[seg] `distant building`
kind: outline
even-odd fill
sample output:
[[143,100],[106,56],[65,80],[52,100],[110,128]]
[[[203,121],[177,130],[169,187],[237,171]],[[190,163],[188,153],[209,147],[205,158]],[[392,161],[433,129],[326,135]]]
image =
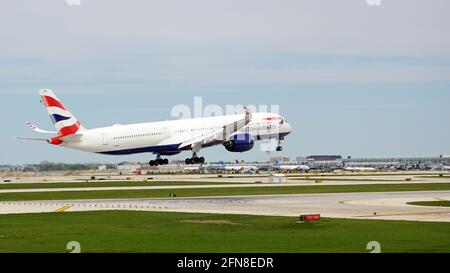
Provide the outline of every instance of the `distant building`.
[[105,165],[102,165],[98,166],[98,171],[107,171],[107,166]]
[[20,165],[1,165],[0,168],[1,171],[24,171],[26,168],[26,171],[34,171],[37,169],[35,168],[30,169],[29,170],[28,165],[24,166]]
[[281,163],[288,162],[290,161],[290,158],[286,157],[271,157],[270,160],[272,163],[277,161]]
[[141,169],[142,165],[139,163],[127,162],[123,162],[125,163],[120,163],[117,167],[117,171],[121,173],[132,173],[136,171]]
[[296,158],[296,162],[299,163],[303,163],[307,162],[307,157],[305,156],[297,156]]
[[36,167],[31,165],[25,165],[22,170],[22,171],[27,172],[36,172],[40,170]]
[[1,165],[0,167],[0,171],[13,171],[18,169],[18,167],[16,166],[5,165]]
[[338,161],[342,160],[342,156],[340,155],[312,155],[307,157],[307,161]]
[[450,158],[450,154],[444,153],[445,154],[441,154],[440,157],[442,159],[446,159]]

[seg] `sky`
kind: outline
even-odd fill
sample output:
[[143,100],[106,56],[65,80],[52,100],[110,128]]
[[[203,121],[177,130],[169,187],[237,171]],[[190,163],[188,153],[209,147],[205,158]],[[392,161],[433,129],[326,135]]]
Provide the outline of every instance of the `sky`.
[[[355,157],[433,157],[450,151],[450,34],[449,0],[382,0],[380,6],[369,6],[366,0],[225,0],[176,0],[154,1],[81,0],[79,5],[69,5],[77,0],[42,0],[38,1],[12,0],[2,2],[0,12],[0,113],[2,128],[0,132],[0,164],[36,163],[43,160],[58,162],[94,162],[149,161],[154,155],[144,154],[118,157],[92,154],[55,147],[45,143],[14,140],[14,136],[39,136],[24,125],[28,120],[45,129],[52,129],[51,122],[40,102],[37,89],[51,88],[87,129],[121,123],[132,123],[173,119],[172,110],[179,103],[193,108],[195,97],[200,97],[205,105],[268,105],[276,105],[295,130],[283,143],[284,152],[271,154],[291,157],[315,154],[338,154]],[[269,157],[257,145],[251,152],[239,154],[230,153],[220,146],[203,150],[200,154],[210,160],[265,160]],[[183,153],[173,158],[182,159],[191,155]]]

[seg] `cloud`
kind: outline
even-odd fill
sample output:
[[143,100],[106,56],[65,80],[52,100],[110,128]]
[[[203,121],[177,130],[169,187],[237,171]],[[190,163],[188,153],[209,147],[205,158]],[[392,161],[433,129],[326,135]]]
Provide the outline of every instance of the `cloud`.
[[[94,155],[50,150],[45,146],[38,148],[32,143],[24,144],[10,141],[11,132],[28,134],[23,122],[31,116],[40,124],[49,124],[48,116],[36,112],[40,110],[36,90],[40,88],[52,88],[72,105],[82,120],[89,121],[89,126],[102,126],[117,122],[135,122],[168,118],[172,104],[191,102],[193,96],[202,95],[208,103],[237,103],[279,104],[296,129],[300,142],[295,137],[288,140],[286,150],[293,154],[341,152],[360,156],[387,154],[407,155],[413,152],[409,149],[418,143],[426,143],[415,152],[425,154],[437,154],[446,149],[450,131],[446,129],[438,135],[422,136],[409,131],[434,132],[434,124],[445,124],[448,111],[450,76],[450,17],[446,15],[450,5],[449,0],[385,0],[380,7],[369,7],[365,0],[216,0],[136,0],[130,1],[108,0],[82,0],[81,6],[68,6],[65,0],[49,0],[31,1],[18,0],[2,2],[0,32],[0,91],[5,98],[1,108],[7,130],[3,137],[4,162],[55,158],[109,160]],[[135,101],[131,104],[123,105],[123,92]],[[97,104],[107,97],[108,108]],[[216,157],[223,158],[223,151],[218,147]],[[19,104],[28,111],[16,111]],[[330,132],[341,132],[330,139]],[[135,158],[148,159],[148,155],[143,155]],[[255,151],[254,158],[262,158]],[[398,136],[396,142],[389,138]],[[92,109],[98,109],[93,117]]]
[[186,86],[251,85],[271,84],[288,85],[305,83],[412,82],[449,81],[450,45],[450,18],[443,13],[450,8],[450,2],[443,0],[430,2],[417,0],[384,1],[381,7],[369,7],[365,0],[337,1],[287,0],[282,2],[271,0],[238,0],[216,1],[202,0],[134,1],[128,2],[113,0],[82,1],[82,6],[68,6],[65,1],[42,0],[29,2],[11,1],[2,4],[2,20],[7,23],[0,25],[2,40],[0,47],[0,79],[3,83],[0,92],[14,92],[28,88],[49,85],[76,89],[88,85],[110,90],[127,86],[136,90],[148,87],[159,87],[167,89]]
[[339,1],[286,0],[281,3],[274,0],[229,0],[225,1],[191,0],[146,1],[142,0],[127,2],[112,0],[83,1],[81,6],[68,6],[65,1],[43,0],[30,2],[12,1],[2,4],[2,19],[7,23],[0,26],[4,40],[0,48],[7,53],[43,54],[53,58],[88,55],[95,55],[120,50],[129,51],[138,48],[165,49],[184,49],[188,52],[194,49],[217,48],[233,48],[241,50],[275,50],[299,52],[355,53],[363,55],[384,55],[403,54],[408,55],[444,53],[448,56],[450,37],[447,35],[450,21],[445,12],[450,7],[450,3],[445,0],[428,1],[414,0],[385,1],[381,7],[374,8],[367,5],[365,0]]

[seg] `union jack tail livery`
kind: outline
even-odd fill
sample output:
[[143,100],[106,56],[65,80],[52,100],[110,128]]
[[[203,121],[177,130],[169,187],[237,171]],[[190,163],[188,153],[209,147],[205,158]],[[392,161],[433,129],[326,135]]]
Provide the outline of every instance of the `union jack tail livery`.
[[58,132],[59,136],[66,136],[76,134],[79,130],[83,131],[84,129],[74,115],[70,113],[67,109],[52,91],[48,89],[40,89],[39,93],[41,97],[41,101],[45,106],[50,117],[54,125]]

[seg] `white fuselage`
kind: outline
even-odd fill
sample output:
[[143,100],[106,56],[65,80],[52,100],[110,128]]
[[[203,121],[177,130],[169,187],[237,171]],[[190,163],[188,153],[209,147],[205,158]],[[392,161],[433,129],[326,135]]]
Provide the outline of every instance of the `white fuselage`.
[[303,165],[279,165],[281,166],[276,166],[277,169],[287,171],[292,171],[297,170],[299,171],[304,170],[308,170],[310,169],[309,166]]
[[376,171],[376,168],[368,167],[345,167],[344,170],[349,171]]
[[[177,120],[155,122],[123,125],[118,124],[111,126],[83,131],[79,141],[63,143],[61,146],[84,151],[98,153],[117,155],[151,152],[157,154],[174,154],[179,152],[178,145],[184,141],[220,130],[224,125],[228,124],[239,117],[238,115],[223,116]],[[272,113],[253,113],[252,121],[233,134],[246,133],[251,134],[255,140],[271,138],[282,138],[293,130],[288,123],[280,115]],[[270,118],[277,117],[277,119]]]
[[227,171],[256,171],[259,169],[255,166],[247,165],[226,165],[222,168]]

